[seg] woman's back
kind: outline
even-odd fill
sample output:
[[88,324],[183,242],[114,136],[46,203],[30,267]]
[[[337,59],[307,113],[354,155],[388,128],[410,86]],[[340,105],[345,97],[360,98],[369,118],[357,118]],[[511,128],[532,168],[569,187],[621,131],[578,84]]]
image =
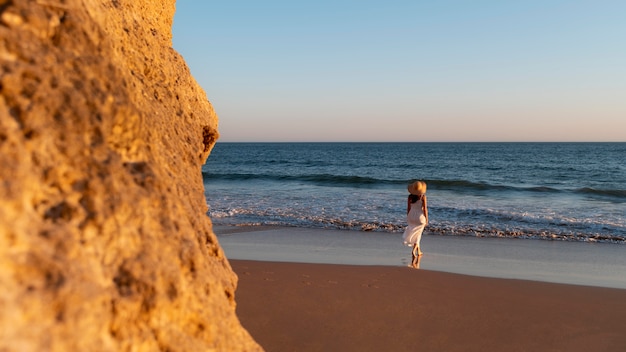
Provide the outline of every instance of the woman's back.
[[407,215],[407,221],[409,225],[420,225],[426,223],[425,215],[423,209],[423,200],[420,196],[416,201],[411,203],[409,212]]

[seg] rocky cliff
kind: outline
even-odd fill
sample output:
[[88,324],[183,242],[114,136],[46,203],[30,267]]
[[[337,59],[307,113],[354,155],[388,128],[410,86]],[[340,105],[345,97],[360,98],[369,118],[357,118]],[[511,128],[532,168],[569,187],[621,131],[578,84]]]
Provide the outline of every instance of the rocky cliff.
[[200,169],[218,137],[217,118],[205,94],[191,76],[182,57],[172,49],[171,30],[176,1],[172,0],[0,0],[0,351],[237,351],[261,349],[238,322],[235,312],[236,279],[216,239],[207,215]]

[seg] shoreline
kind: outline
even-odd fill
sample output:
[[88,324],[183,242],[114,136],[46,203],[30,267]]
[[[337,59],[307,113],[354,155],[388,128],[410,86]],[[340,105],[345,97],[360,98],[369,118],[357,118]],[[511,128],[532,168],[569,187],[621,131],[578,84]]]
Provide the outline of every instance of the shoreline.
[[236,294],[237,314],[242,324],[262,347],[269,351],[412,351],[622,351],[626,343],[626,319],[626,290],[610,288],[570,285],[523,280],[481,277],[425,270],[415,270],[408,267],[322,264],[241,260],[233,259],[229,261],[239,279]]
[[[453,273],[484,277],[527,280],[575,285],[605,287],[626,289],[626,247],[615,244],[496,238],[482,238],[424,235],[422,242],[425,254],[420,261],[420,270]],[[228,259],[280,262],[357,265],[378,265],[396,267],[406,267],[410,262],[410,250],[401,243],[400,234],[343,230],[299,228],[274,226],[234,226],[214,225],[214,231]]]

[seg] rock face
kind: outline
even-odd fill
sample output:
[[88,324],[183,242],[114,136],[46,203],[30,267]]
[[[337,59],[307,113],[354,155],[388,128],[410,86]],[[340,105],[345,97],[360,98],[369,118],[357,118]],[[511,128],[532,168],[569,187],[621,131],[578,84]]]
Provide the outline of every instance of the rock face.
[[261,350],[235,316],[236,278],[216,239],[207,215],[200,169],[218,137],[217,118],[204,93],[191,76],[181,56],[172,49],[171,28],[175,7],[175,0],[0,0],[0,351],[217,351]]

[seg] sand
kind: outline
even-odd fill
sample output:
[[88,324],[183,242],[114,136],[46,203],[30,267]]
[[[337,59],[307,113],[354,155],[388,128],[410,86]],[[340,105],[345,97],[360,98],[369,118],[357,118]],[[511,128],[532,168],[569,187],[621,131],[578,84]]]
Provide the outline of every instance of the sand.
[[423,236],[422,243],[424,251],[419,270],[408,268],[410,249],[401,244],[400,234],[276,227],[216,226],[215,232],[239,280],[236,296],[237,314],[243,325],[267,351],[595,351],[626,351],[626,246],[610,244],[528,240]]
[[240,278],[236,293],[237,313],[243,325],[267,351],[626,351],[626,289],[584,286],[511,279],[481,277],[396,266],[338,265],[239,260],[230,260],[231,265]]

